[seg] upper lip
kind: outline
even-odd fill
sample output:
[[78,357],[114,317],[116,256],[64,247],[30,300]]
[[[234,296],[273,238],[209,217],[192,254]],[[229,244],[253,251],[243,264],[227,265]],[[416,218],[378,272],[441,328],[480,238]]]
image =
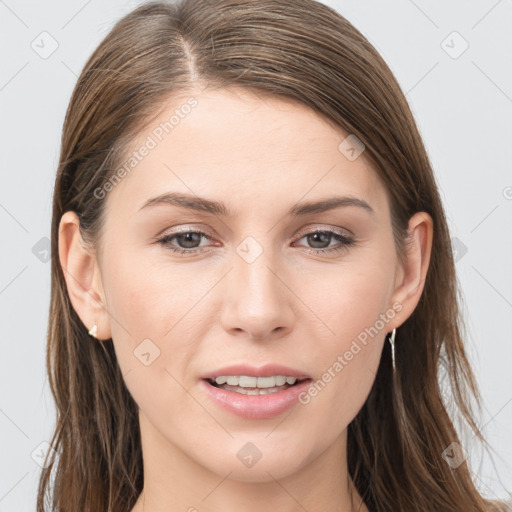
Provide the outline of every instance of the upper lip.
[[252,376],[256,377],[285,376],[296,377],[298,380],[310,378],[308,375],[301,371],[292,368],[277,364],[266,364],[259,367],[255,367],[243,364],[237,364],[224,367],[208,372],[201,377],[204,379],[213,379],[220,376]]

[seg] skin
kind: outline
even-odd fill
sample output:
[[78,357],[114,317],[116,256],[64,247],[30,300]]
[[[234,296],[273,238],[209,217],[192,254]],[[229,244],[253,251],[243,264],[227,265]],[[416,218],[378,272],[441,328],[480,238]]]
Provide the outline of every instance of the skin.
[[[348,476],[346,460],[347,427],[362,406],[372,387],[386,336],[410,316],[420,299],[429,263],[433,231],[432,219],[424,211],[414,215],[408,224],[412,242],[405,265],[400,265],[394,248],[389,203],[385,187],[363,153],[351,162],[337,147],[348,135],[303,105],[286,100],[259,96],[233,88],[174,97],[159,117],[140,134],[132,149],[138,149],[154,128],[193,95],[199,103],[106,197],[106,219],[99,252],[87,251],[81,243],[76,214],[66,211],[60,223],[59,254],[72,304],[88,330],[96,322],[99,340],[112,338],[126,384],[139,407],[144,464],[144,490],[132,512],[204,511],[300,511],[356,511],[361,501]],[[247,363],[259,366],[271,361],[299,369],[317,381],[362,332],[397,303],[402,307],[307,405],[298,404],[273,419],[246,420],[219,408],[199,386],[201,374],[229,364]],[[170,190],[222,201],[237,214],[231,218],[169,205],[159,205],[139,210],[148,199]],[[299,217],[284,215],[296,203],[324,199],[336,194],[362,198],[372,206],[374,215],[354,205]],[[316,240],[305,235],[316,228],[352,233],[355,243],[339,253],[309,254],[308,249],[324,250],[342,245],[334,236]],[[175,238],[166,247],[154,241],[180,228],[208,232],[212,240]],[[161,353],[148,367],[134,356],[134,349],[149,337]],[[249,235],[256,240],[263,252],[250,264],[235,249]],[[256,464],[247,468],[236,455],[250,441],[263,454]],[[205,251],[192,256],[172,253],[168,246],[192,251],[199,247]]]

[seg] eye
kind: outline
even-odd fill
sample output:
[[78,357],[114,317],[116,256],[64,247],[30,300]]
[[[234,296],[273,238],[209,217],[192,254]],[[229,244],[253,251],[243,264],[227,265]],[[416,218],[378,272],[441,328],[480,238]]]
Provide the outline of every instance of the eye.
[[[212,240],[205,232],[189,230],[179,233],[169,234],[160,239],[159,243],[174,252],[182,254],[192,254],[205,251],[203,249],[197,250],[199,246],[196,244],[200,243],[202,238],[206,238],[208,240]],[[171,241],[175,239],[178,243],[178,247],[172,245]]]
[[[354,239],[351,237],[343,233],[331,230],[313,230],[303,235],[299,240],[306,239],[308,244],[312,244],[313,247],[306,248],[308,253],[316,254],[337,253],[348,250],[349,246],[354,243]],[[330,246],[333,239],[338,242],[338,245]]]
[[[321,230],[317,229],[303,234],[299,240],[306,239],[308,244],[312,244],[312,247],[306,247],[306,252],[313,254],[339,253],[348,250],[349,246],[355,243],[353,238],[341,232],[330,230]],[[200,246],[202,239],[213,240],[208,234],[198,230],[185,230],[179,233],[173,233],[166,235],[158,240],[160,244],[173,252],[177,254],[194,254],[207,251],[203,249]],[[337,242],[337,245],[331,246],[333,240]]]

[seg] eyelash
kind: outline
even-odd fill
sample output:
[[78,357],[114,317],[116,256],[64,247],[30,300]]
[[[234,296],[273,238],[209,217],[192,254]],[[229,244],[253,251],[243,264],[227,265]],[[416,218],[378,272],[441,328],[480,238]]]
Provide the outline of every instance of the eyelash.
[[[348,250],[350,246],[354,244],[355,240],[349,236],[337,231],[329,230],[316,229],[302,234],[299,239],[299,240],[305,237],[316,233],[332,235],[333,238],[342,243],[342,245],[337,247],[317,249],[305,247],[307,253],[316,255],[330,253],[341,253]],[[180,235],[193,234],[199,234],[210,241],[212,238],[202,231],[196,230],[188,230],[177,233],[169,234],[158,240],[159,243],[173,252],[179,254],[195,254],[205,252],[205,250],[196,248],[190,249],[177,248],[170,246],[170,241]]]

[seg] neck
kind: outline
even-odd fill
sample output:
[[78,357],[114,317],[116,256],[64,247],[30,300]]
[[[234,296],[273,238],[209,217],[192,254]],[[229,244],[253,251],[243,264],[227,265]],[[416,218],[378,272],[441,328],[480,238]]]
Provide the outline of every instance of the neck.
[[[164,438],[147,420],[143,414],[139,412],[144,466],[144,488],[132,512],[172,512],[179,510],[190,512],[231,512],[243,510],[247,512],[259,512],[263,509],[278,510],[282,512],[297,512],[326,510],[340,512],[368,512],[348,475],[346,456],[346,430],[322,453],[315,458],[304,462],[296,472],[277,477],[260,466],[260,473],[248,482],[230,478],[231,471],[226,465],[226,471],[212,471],[199,464],[190,456]],[[224,461],[218,461],[220,469]]]

